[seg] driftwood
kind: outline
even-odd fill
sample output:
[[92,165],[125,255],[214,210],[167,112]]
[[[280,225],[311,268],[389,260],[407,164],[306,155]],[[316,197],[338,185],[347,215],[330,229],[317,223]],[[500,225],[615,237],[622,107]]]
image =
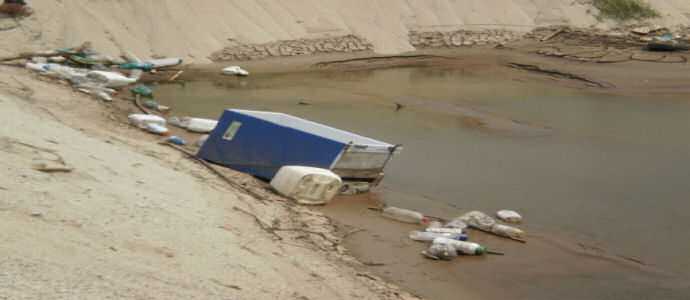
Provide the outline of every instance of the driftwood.
[[506,66],[513,68],[527,71],[537,73],[543,74],[559,78],[574,80],[583,82],[597,87],[604,88],[609,88],[614,86],[609,83],[601,82],[597,81],[578,75],[564,72],[553,69],[546,69],[536,65],[518,63],[510,62]]

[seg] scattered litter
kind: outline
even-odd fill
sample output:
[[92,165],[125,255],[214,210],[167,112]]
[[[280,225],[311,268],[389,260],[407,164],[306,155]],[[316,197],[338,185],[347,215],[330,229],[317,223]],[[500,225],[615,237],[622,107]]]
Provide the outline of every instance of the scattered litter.
[[105,71],[91,71],[87,73],[87,78],[94,80],[94,81],[104,83],[105,87],[114,88],[118,88],[126,86],[132,84],[136,82],[136,80],[123,75],[123,74],[117,72]]
[[43,213],[39,211],[32,211],[30,214],[31,217],[42,217],[43,215]]
[[182,64],[183,60],[182,58],[164,58],[162,59],[153,59],[145,60],[144,63],[152,66],[152,68],[162,68],[176,66]]
[[483,255],[487,253],[487,248],[480,245],[476,243],[445,238],[441,237],[434,240],[433,241],[434,244],[442,244],[449,245],[455,248],[456,252],[466,255]]
[[222,72],[225,75],[245,76],[249,76],[249,72],[245,70],[238,66],[230,66],[223,69]]
[[518,239],[523,237],[525,232],[520,229],[511,226],[499,224],[495,224],[492,228],[491,231],[497,235],[505,237],[514,238]]
[[454,246],[446,243],[432,243],[428,249],[421,253],[430,258],[438,260],[451,260],[458,256],[458,252]]
[[119,67],[120,69],[129,70],[134,70],[151,71],[154,67],[155,66],[151,63],[135,62],[127,62],[129,63],[120,64]]
[[147,123],[144,129],[152,133],[161,135],[165,135],[170,131],[164,126],[159,124],[153,123]]
[[180,145],[181,146],[186,145],[186,141],[182,138],[177,136],[171,136],[167,138],[166,141],[176,145]]
[[418,231],[413,231],[409,233],[409,238],[416,241],[428,242],[432,242],[437,238],[446,238],[450,239],[466,241],[468,237],[462,233],[442,233],[438,232]]
[[152,89],[145,85],[140,84],[130,89],[130,92],[134,95],[139,95],[143,97],[149,97],[149,98],[153,97],[153,93]]
[[443,224],[439,221],[434,220],[434,221],[429,222],[429,224],[427,226],[427,231],[429,231],[429,229],[442,228],[443,226]]
[[450,228],[455,228],[464,229],[468,227],[466,223],[459,219],[454,219],[444,225],[443,227]]
[[145,126],[150,123],[157,124],[161,126],[165,127],[167,121],[163,118],[155,115],[141,114],[132,114],[128,116],[128,118],[129,122],[133,125],[143,129],[143,128],[147,127]]
[[172,76],[167,80],[169,81],[174,81],[185,72],[182,70],[181,70],[177,72]]
[[41,163],[33,164],[32,168],[35,170],[47,173],[65,173],[72,172],[74,168],[71,168],[60,163],[44,162]]
[[410,210],[390,206],[385,208],[384,208],[382,212],[382,216],[387,218],[406,223],[421,224],[428,223],[429,221],[424,215],[418,212]]
[[514,211],[510,210],[501,210],[496,213],[496,214],[499,220],[510,223],[520,223],[522,220],[522,216],[518,213]]
[[311,167],[297,166],[283,166],[277,173],[270,183],[271,186],[282,195],[293,199],[300,204],[315,205],[327,204],[338,192],[342,184],[341,178],[329,170],[325,169]]
[[487,231],[491,231],[491,229],[496,223],[495,219],[479,211],[473,211],[465,214],[458,219],[469,225],[479,229]]
[[208,133],[212,131],[217,125],[219,121],[208,119],[200,118],[184,117],[180,118],[176,117],[171,117],[169,120],[170,124],[182,128],[186,129],[189,131],[201,133]]
[[343,186],[340,192],[340,194],[345,195],[354,195],[361,194],[369,192],[371,188],[371,183],[369,182],[357,181],[346,181],[348,182],[344,182]]
[[427,232],[438,233],[445,233],[458,234],[462,234],[465,232],[464,229],[458,228],[454,228],[434,227],[428,227],[424,230]]

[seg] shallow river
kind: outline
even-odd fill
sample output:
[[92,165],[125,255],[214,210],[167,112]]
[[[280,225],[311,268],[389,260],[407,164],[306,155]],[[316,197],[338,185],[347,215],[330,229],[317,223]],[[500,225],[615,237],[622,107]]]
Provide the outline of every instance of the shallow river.
[[[217,118],[225,107],[285,112],[403,146],[404,150],[389,165],[379,194],[387,203],[445,216],[453,216],[462,211],[475,210],[493,212],[499,209],[516,209],[525,216],[527,229],[563,234],[576,239],[583,239],[678,274],[690,275],[690,98],[640,98],[613,96],[598,92],[526,82],[516,76],[499,79],[463,71],[438,68],[399,68],[370,71],[261,75],[244,78],[225,78],[217,82],[194,82],[183,85],[162,85],[155,90],[161,103],[174,107],[174,114]],[[397,111],[395,102],[403,106]]]

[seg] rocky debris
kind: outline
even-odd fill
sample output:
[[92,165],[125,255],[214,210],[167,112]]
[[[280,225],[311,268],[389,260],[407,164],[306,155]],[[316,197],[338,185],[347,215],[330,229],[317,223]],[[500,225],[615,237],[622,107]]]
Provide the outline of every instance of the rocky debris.
[[304,39],[280,41],[262,44],[243,44],[231,46],[211,54],[210,59],[214,61],[243,61],[261,59],[271,57],[300,56],[317,54],[341,52],[354,52],[372,50],[374,45],[364,39],[354,35],[346,35],[344,36],[313,39]]
[[444,48],[461,47],[491,45],[501,45],[517,39],[521,38],[522,34],[517,32],[502,30],[484,30],[478,31],[459,30],[455,31],[411,31],[409,34],[409,42],[416,48]]

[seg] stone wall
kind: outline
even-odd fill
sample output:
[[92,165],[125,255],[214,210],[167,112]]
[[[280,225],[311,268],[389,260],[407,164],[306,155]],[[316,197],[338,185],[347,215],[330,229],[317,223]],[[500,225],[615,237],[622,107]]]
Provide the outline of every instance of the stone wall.
[[446,31],[448,32],[432,31],[426,32],[412,31],[408,34],[411,45],[418,49],[425,48],[438,48],[461,47],[504,44],[511,41],[521,38],[523,34],[515,32],[502,30],[486,30],[478,31],[459,30],[455,31]]
[[209,58],[214,61],[242,61],[260,59],[271,57],[296,56],[340,52],[352,52],[372,50],[374,45],[364,39],[353,35],[314,39],[305,39],[271,42],[271,43],[251,45],[238,45],[225,48],[212,54]]

